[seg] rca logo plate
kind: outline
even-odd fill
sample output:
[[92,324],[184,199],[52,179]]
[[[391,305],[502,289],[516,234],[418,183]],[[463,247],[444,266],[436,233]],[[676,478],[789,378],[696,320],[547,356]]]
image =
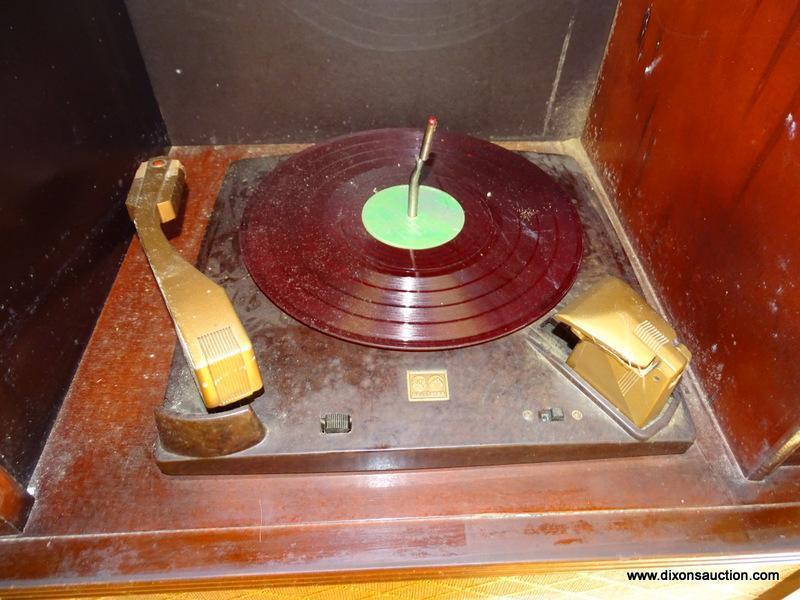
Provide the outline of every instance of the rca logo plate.
[[447,374],[447,370],[437,370],[435,371],[407,371],[407,380],[408,400],[413,402],[422,401],[444,401],[449,400],[449,390]]

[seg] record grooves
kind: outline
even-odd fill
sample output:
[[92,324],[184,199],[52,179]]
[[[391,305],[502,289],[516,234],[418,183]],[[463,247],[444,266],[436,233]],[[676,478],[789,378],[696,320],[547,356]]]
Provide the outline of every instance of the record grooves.
[[361,220],[362,207],[376,191],[407,182],[420,145],[421,131],[410,129],[388,129],[349,135],[305,150],[280,165],[255,186],[247,202],[240,232],[243,259],[255,283],[279,308],[306,325],[345,340],[387,349],[422,350],[457,348],[495,339],[525,326],[547,313],[566,294],[575,278],[582,253],[582,230],[577,213],[568,195],[540,169],[522,157],[493,144],[465,136],[437,133],[422,184],[444,190],[458,201],[466,215],[462,231],[448,243],[423,250],[406,250],[382,243],[369,234]]

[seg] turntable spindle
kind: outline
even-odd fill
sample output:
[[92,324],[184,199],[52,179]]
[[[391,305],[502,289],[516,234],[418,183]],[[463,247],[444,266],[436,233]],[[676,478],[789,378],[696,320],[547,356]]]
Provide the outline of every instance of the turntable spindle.
[[408,218],[416,218],[418,213],[419,197],[419,181],[421,174],[423,164],[428,160],[433,137],[437,124],[437,120],[435,116],[430,116],[427,121],[418,158],[417,158],[415,167],[410,178],[408,194]]
[[[446,191],[432,185],[419,185],[423,166],[429,158],[433,141],[433,135],[437,125],[437,119],[431,115],[427,121],[416,162],[408,184],[396,185],[378,190],[367,200],[362,209],[362,224],[372,237],[389,246],[410,250],[420,250],[431,249],[448,243],[458,235],[464,226],[465,214],[458,200]],[[407,166],[397,162],[398,176]],[[413,134],[414,142],[412,148],[416,147],[418,136]],[[434,176],[432,183],[442,185]]]

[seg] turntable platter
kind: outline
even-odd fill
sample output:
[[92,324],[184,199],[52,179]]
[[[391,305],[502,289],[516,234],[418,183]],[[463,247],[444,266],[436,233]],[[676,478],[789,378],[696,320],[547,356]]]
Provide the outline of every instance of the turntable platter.
[[418,220],[425,220],[422,234],[405,226],[403,213],[392,214],[392,187],[406,184],[420,147],[422,132],[414,129],[386,129],[345,136],[308,149],[288,159],[251,189],[242,221],[240,237],[244,261],[255,283],[274,304],[303,324],[339,338],[371,346],[401,350],[427,350],[457,348],[488,341],[518,330],[546,314],[567,292],[575,279],[582,253],[582,227],[571,199],[547,174],[521,156],[488,142],[456,134],[436,133],[422,179]]

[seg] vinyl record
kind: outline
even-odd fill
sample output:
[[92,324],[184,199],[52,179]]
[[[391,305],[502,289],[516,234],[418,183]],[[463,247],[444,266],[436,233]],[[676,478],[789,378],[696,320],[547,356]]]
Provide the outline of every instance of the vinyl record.
[[[427,350],[457,348],[492,340],[522,328],[546,314],[566,294],[575,279],[582,253],[582,231],[577,212],[568,196],[548,175],[523,157],[486,141],[454,134],[436,133],[421,181],[441,206],[450,233],[435,225],[419,239],[405,241],[404,236],[380,241],[382,226],[390,235],[403,226],[403,195],[399,216],[368,221],[370,207],[381,203],[391,187],[406,185],[420,148],[422,132],[414,129],[385,129],[349,135],[310,148],[286,160],[251,189],[241,227],[242,255],[253,280],[274,304],[305,325],[342,339],[381,348],[404,350]],[[426,207],[420,193],[419,225],[429,226],[435,209]]]

